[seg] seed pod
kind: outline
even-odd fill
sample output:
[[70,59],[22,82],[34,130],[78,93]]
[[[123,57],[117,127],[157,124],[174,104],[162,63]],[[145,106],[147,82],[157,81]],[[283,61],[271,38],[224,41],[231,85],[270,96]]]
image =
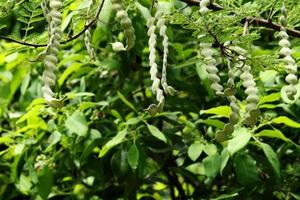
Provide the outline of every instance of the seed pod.
[[51,18],[49,14],[50,14],[49,1],[50,0],[43,0],[41,4],[41,6],[44,16],[45,17],[47,22],[50,24]]
[[[87,51],[90,56],[92,60],[95,60],[96,59],[96,55],[94,47],[92,46],[91,37],[90,28],[89,28],[85,31],[84,40]],[[89,6],[88,11],[89,13],[91,9],[93,4],[93,1],[92,1]],[[85,24],[88,24],[88,20],[87,23]]]
[[44,61],[45,70],[44,70],[42,78],[44,85],[42,88],[43,95],[46,101],[50,106],[57,107],[62,107],[62,99],[58,99],[54,98],[54,94],[50,87],[55,87],[56,79],[56,74],[55,76],[56,67],[58,63],[57,55],[60,47],[61,31],[60,29],[62,17],[60,11],[62,7],[62,3],[61,0],[50,0],[49,4],[50,12],[49,14],[50,18],[50,25],[49,40]]
[[223,92],[223,87],[219,82],[221,81],[219,76],[218,75],[217,61],[216,60],[213,56],[214,55],[214,51],[211,43],[200,43],[200,52],[204,59],[206,70],[208,74],[208,77],[211,82],[211,89],[214,90],[217,95],[221,95],[221,97],[224,93]]
[[[245,119],[244,123],[247,125],[252,126],[257,122],[257,118],[259,117],[258,101],[259,101],[258,93],[258,89],[256,87],[256,83],[255,83],[253,75],[251,73],[251,67],[248,65],[243,63],[239,63],[239,67],[241,68],[242,73],[240,77],[242,81],[242,85],[246,88],[245,92],[247,96],[246,101],[246,112]],[[245,56],[240,55],[239,58],[241,60],[245,60]]]
[[297,67],[296,63],[291,54],[290,43],[288,39],[289,37],[286,30],[287,22],[287,15],[285,7],[283,6],[281,10],[282,12],[282,16],[280,16],[281,32],[280,30],[279,36],[281,39],[279,42],[279,46],[281,46],[280,53],[283,57],[284,56],[283,60],[285,63],[285,69],[286,73],[288,73],[285,79],[288,84],[290,84],[286,87],[285,91],[287,96],[290,100],[294,100],[294,96],[295,96],[297,92],[296,87],[295,87],[298,82],[297,71]]
[[201,0],[200,3],[200,8],[199,12],[203,15],[209,12],[210,10],[208,8],[209,3],[210,5],[210,0]]
[[134,46],[135,42],[135,31],[132,25],[132,22],[128,16],[128,15],[122,4],[122,0],[111,0],[112,4],[112,8],[116,11],[116,17],[119,22],[120,20],[120,23],[124,31],[124,34],[126,38],[126,42],[127,44],[125,48],[123,44],[121,46],[119,41],[118,44],[112,43],[113,50],[116,51],[122,51],[129,50]]
[[152,92],[157,95],[156,96],[156,100],[158,101],[158,105],[152,104],[146,109],[150,114],[154,114],[157,112],[161,112],[164,106],[165,98],[163,92],[160,88],[160,84],[161,82],[157,75],[158,73],[158,67],[156,61],[156,38],[157,38],[155,33],[156,27],[154,24],[155,20],[153,17],[150,17],[147,22],[148,31],[147,33],[149,37],[149,39],[148,43],[150,51],[149,58],[150,72],[151,80],[153,81],[152,86]]
[[165,19],[161,17],[163,13],[161,11],[157,11],[156,15],[155,13],[155,18],[157,21],[157,28],[159,29],[159,33],[160,35],[163,39],[163,60],[162,73],[161,84],[165,93],[172,96],[173,95],[175,94],[176,90],[172,87],[167,84],[167,66],[168,48],[168,37],[166,33],[167,28],[165,24]]
[[222,142],[229,138],[234,131],[234,125],[238,123],[240,118],[239,111],[240,110],[238,105],[237,100],[235,96],[235,83],[234,78],[235,80],[234,72],[230,65],[230,61],[228,58],[228,81],[227,83],[228,87],[224,92],[225,95],[230,103],[230,105],[232,112],[229,118],[229,123],[225,124],[224,129],[216,134],[216,139],[220,142]]

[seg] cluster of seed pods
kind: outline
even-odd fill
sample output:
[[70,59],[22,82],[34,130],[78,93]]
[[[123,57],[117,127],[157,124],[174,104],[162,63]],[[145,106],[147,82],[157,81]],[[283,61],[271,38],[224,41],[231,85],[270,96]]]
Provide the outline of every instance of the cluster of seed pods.
[[124,36],[125,34],[127,44],[125,48],[122,42],[116,42],[112,44],[112,47],[114,51],[124,51],[129,50],[134,46],[136,37],[135,36],[135,31],[133,27],[132,22],[128,16],[128,15],[122,4],[122,0],[111,0],[112,4],[112,8],[114,9],[116,13],[116,17],[119,22],[120,20],[120,23],[124,31]]
[[[161,10],[157,10],[155,17],[150,17],[147,22],[148,31],[147,33],[149,37],[148,43],[150,51],[149,57],[150,73],[151,78],[152,82],[152,92],[156,95],[156,99],[158,102],[158,104],[151,104],[146,110],[152,115],[158,112],[162,111],[164,105],[165,99],[164,93],[168,95],[173,95],[177,92],[173,87],[168,85],[167,80],[167,64],[168,60],[167,60],[169,49],[168,51],[169,40],[166,32],[167,28],[165,24],[165,19],[161,16],[163,16],[163,12]],[[159,35],[162,37],[163,55],[161,79],[158,76],[158,66],[156,62],[156,50],[157,36],[155,32],[158,28]],[[162,86],[163,90],[159,87]]]

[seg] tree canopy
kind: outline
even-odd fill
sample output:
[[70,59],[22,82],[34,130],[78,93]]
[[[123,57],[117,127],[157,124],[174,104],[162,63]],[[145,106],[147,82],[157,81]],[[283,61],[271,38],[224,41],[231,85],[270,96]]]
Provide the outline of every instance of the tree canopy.
[[14,200],[75,199],[90,200],[137,199],[141,200],[180,199],[300,199],[300,120],[300,86],[297,66],[300,61],[300,2],[291,0],[7,0],[1,0],[0,5],[0,200]]

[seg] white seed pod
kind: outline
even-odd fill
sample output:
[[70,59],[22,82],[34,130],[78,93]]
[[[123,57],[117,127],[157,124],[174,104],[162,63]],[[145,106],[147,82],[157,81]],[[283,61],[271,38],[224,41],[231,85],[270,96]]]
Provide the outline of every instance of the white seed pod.
[[[129,50],[134,46],[136,37],[135,36],[135,31],[133,27],[132,22],[128,16],[128,15],[122,4],[122,1],[120,0],[113,0],[111,1],[113,10],[115,10],[116,14],[116,17],[120,23],[123,29],[126,40],[126,44],[127,43],[126,47],[122,46],[119,44],[118,43],[118,48],[115,48],[113,46],[113,50],[120,51]],[[114,46],[116,47],[116,45]]]
[[62,107],[63,105],[63,100],[54,98],[54,93],[51,89],[51,87],[55,86],[56,80],[56,74],[55,76],[56,67],[58,63],[57,55],[60,47],[61,31],[60,29],[62,16],[60,12],[61,8],[62,8],[62,4],[61,0],[50,0],[49,5],[50,11],[49,16],[50,14],[50,23],[49,40],[44,61],[45,70],[44,70],[42,78],[44,85],[42,88],[43,95],[45,99],[48,104],[49,105],[53,107]]
[[[92,60],[95,60],[96,59],[96,55],[94,47],[92,46],[91,37],[90,28],[88,28],[85,32],[84,36],[84,40],[87,51]],[[89,6],[88,11],[88,13],[91,9],[93,4],[93,1],[92,1]],[[90,22],[88,21],[85,23],[87,24]]]
[[168,37],[166,33],[167,28],[165,24],[165,19],[161,16],[164,14],[160,11],[157,11],[155,15],[155,19],[157,20],[157,28],[159,29],[159,33],[163,40],[162,45],[163,43],[163,60],[162,71],[161,84],[163,89],[166,94],[171,95],[171,96],[175,94],[176,90],[172,87],[168,85],[167,80],[167,66],[168,48]]
[[200,11],[199,9],[200,14],[204,15],[205,14],[209,12],[210,10],[209,11],[208,7],[210,3],[210,0],[201,0],[200,3]]
[[221,95],[221,97],[224,93],[223,94],[223,89],[224,89],[222,85],[220,85],[220,78],[218,74],[217,62],[215,58],[213,57],[214,53],[211,43],[200,43],[200,53],[204,58],[204,59],[206,70],[208,73],[208,77],[211,83],[211,89],[213,89],[217,95]]
[[165,98],[163,92],[160,88],[160,85],[161,81],[158,77],[158,67],[156,63],[156,32],[155,34],[156,27],[154,23],[155,21],[154,17],[150,17],[147,22],[147,25],[148,29],[147,33],[149,37],[148,43],[150,52],[149,55],[150,74],[152,82],[152,92],[157,95],[156,96],[156,100],[158,101],[158,104],[152,104],[145,110],[147,111],[152,115],[153,115],[158,112],[161,112],[164,106],[165,100]]
[[256,87],[256,83],[255,83],[253,75],[251,73],[251,68],[249,65],[245,64],[240,64],[241,69],[242,73],[240,76],[241,80],[242,80],[242,84],[246,90],[245,91],[246,96],[247,94],[246,103],[246,112],[245,119],[244,123],[250,126],[251,126],[255,125],[259,116],[258,102],[259,100],[258,94],[258,90]]
[[284,56],[283,60],[285,63],[285,70],[287,74],[285,81],[289,84],[286,90],[285,91],[287,96],[290,100],[294,100],[294,96],[297,94],[296,85],[298,83],[297,70],[297,66],[295,61],[292,56],[292,53],[290,47],[290,43],[288,39],[289,37],[286,30],[287,22],[287,13],[285,8],[284,6],[281,8],[282,14],[280,17],[281,30],[279,34],[280,39],[281,38],[279,42],[279,46],[281,46],[280,53],[283,57]]

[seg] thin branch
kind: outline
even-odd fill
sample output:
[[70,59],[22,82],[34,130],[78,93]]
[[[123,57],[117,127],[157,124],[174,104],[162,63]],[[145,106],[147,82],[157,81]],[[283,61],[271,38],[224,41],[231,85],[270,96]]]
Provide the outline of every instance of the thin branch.
[[[259,18],[252,17],[248,17],[244,19],[243,18],[242,23],[245,23],[245,21],[248,21],[250,25],[251,24],[257,26],[259,26],[272,29],[276,31],[280,31],[281,25],[274,23],[270,20],[263,19]],[[287,29],[287,34],[291,36],[300,38],[300,31],[294,29],[288,28]],[[199,6],[200,0],[180,0],[191,6]],[[209,8],[215,11],[223,10],[224,8],[218,4],[212,3]]]
[[[75,35],[72,36],[66,40],[62,41],[61,40],[61,44],[65,44],[74,40],[78,38],[88,29],[96,23],[103,8],[105,1],[106,0],[102,0],[102,1],[98,8],[96,13],[95,18],[85,25],[85,26],[80,32]],[[48,45],[46,44],[40,44],[30,43],[23,41],[18,40],[16,39],[3,36],[0,36],[0,39],[8,40],[7,41],[16,43],[27,46],[36,47],[34,48],[40,47],[44,47]]]

